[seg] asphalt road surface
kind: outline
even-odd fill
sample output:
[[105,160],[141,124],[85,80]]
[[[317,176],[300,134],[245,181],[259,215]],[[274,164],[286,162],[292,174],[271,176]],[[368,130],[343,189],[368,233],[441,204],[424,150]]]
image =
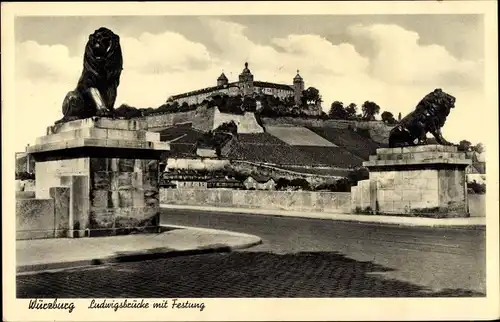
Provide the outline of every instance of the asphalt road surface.
[[263,240],[263,244],[249,249],[231,253],[199,255],[130,263],[126,263],[17,277],[17,291],[18,297],[186,297],[427,297],[484,296],[486,287],[485,274],[485,231],[470,229],[416,228],[299,218],[229,213],[202,212],[183,210],[162,210],[162,221],[172,224],[230,230],[258,235]]

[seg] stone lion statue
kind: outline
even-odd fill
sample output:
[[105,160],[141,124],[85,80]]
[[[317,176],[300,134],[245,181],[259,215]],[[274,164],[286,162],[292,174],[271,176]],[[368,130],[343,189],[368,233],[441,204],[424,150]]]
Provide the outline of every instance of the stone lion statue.
[[63,101],[62,108],[63,118],[55,122],[56,124],[67,122],[73,120],[98,116],[113,116],[114,106],[117,95],[117,89],[119,85],[123,62],[119,36],[107,28],[101,27],[89,36],[85,49],[83,60],[83,70],[75,89],[67,93]]
[[441,130],[445,123],[446,119],[453,107],[454,109],[456,98],[438,88],[426,95],[418,104],[415,110],[406,116],[390,131],[389,140],[389,147],[399,147],[421,145],[427,144],[426,134],[430,132],[435,138],[438,143],[442,145],[454,145],[444,139]]

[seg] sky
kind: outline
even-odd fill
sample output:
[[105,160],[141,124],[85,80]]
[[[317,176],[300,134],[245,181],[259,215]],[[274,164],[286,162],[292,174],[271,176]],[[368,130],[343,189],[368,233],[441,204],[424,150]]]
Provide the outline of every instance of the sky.
[[15,21],[15,49],[16,125],[27,117],[38,120],[29,131],[19,128],[16,143],[16,151],[23,151],[27,143],[33,144],[36,137],[43,136],[46,128],[62,117],[61,106],[65,94],[75,87],[82,69],[84,47],[89,35],[101,26],[108,27],[120,36],[124,62],[116,107],[123,103],[141,108],[158,107],[171,95],[215,85],[217,77],[224,71],[230,81],[235,81],[247,61],[255,80],[290,84],[298,69],[307,87],[312,86],[318,88],[323,98],[323,108],[326,112],[333,101],[342,101],[346,105],[352,102],[360,107],[366,99],[380,104],[381,112],[390,111],[397,117],[399,111],[404,115],[412,111],[421,98],[436,88],[440,88],[457,98],[456,107],[451,113],[443,129],[444,138],[456,142],[466,138],[474,144],[483,141],[487,132],[463,130],[469,124],[479,124],[486,113],[484,90],[484,29],[482,15],[388,15],[240,16],[87,16],[17,17]]

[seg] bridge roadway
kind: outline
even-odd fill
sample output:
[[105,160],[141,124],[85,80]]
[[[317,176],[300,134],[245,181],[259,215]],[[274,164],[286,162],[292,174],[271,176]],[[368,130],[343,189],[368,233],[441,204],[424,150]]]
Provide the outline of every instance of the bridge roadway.
[[486,288],[485,275],[485,230],[401,227],[289,217],[280,217],[246,214],[162,209],[162,220],[171,224],[232,230],[257,235],[263,239],[263,244],[246,250],[222,254],[209,254],[165,259],[143,262],[126,263],[54,273],[19,276],[17,280],[18,297],[244,297],[356,297],[483,296]]

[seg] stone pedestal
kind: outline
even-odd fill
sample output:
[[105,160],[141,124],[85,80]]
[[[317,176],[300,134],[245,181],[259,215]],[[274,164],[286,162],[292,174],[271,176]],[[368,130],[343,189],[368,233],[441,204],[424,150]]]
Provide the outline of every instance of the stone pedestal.
[[46,135],[37,139],[35,145],[28,147],[28,151],[36,161],[36,198],[50,198],[50,188],[60,186],[71,187],[69,223],[68,237],[96,236],[120,234],[135,231],[144,232],[158,229],[159,215],[159,160],[168,156],[169,144],[160,141],[159,133],[147,132],[147,125],[144,120],[116,120],[105,118],[89,118],[49,127]]
[[469,213],[468,208],[465,169],[472,161],[465,158],[465,153],[458,152],[456,146],[428,145],[399,148],[385,148],[377,149],[376,155],[372,155],[369,160],[362,164],[369,169],[369,180],[361,181],[353,191],[352,200],[355,212],[366,212],[380,214],[430,217],[435,218],[468,217]]

